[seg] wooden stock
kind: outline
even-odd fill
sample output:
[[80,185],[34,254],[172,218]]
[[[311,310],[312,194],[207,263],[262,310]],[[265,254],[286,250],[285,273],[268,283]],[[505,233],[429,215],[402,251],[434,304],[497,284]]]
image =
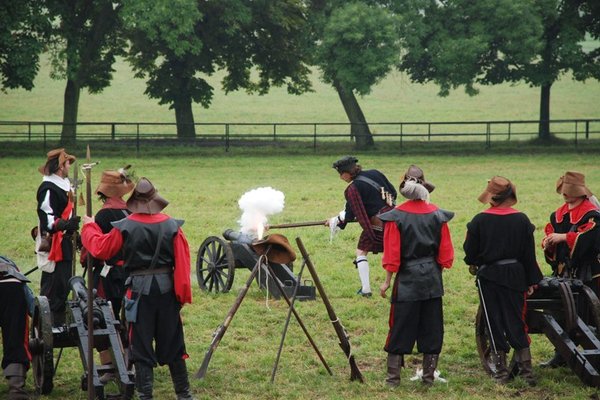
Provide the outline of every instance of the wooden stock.
[[364,384],[364,379],[357,365],[351,350],[351,346],[346,332],[335,312],[330,302],[318,276],[315,268],[301,240],[298,236],[296,240],[298,247],[305,261],[314,283],[325,305],[327,312],[339,339],[339,344],[348,359],[351,370],[351,381],[357,380]]

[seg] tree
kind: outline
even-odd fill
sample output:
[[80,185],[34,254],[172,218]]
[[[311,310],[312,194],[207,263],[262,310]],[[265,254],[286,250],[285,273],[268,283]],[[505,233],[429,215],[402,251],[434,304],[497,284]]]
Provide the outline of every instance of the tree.
[[[309,70],[305,63],[306,58],[305,35],[306,18],[303,2],[298,0],[283,0],[277,1],[225,0],[212,2],[192,0],[133,0],[127,2],[122,13],[131,46],[128,57],[138,77],[147,77],[146,94],[175,110],[178,138],[195,138],[195,132],[192,103],[196,102],[207,108],[211,105],[214,89],[201,75],[210,76],[220,69],[227,73],[221,84],[226,93],[244,88],[249,93],[265,94],[273,86],[286,85],[289,93],[300,94],[310,89]],[[254,70],[257,77],[251,77]]]
[[313,19],[314,43],[316,48],[314,63],[320,67],[323,81],[332,85],[338,94],[351,125],[351,134],[355,137],[357,148],[366,148],[373,145],[374,141],[366,119],[354,93],[364,96],[370,93],[372,86],[386,76],[398,59],[399,51],[395,17],[387,8],[374,4],[370,5],[365,2],[338,2],[328,6],[316,0],[313,4]]
[[92,94],[101,92],[105,87],[109,86],[114,71],[112,67],[118,54],[122,54],[125,43],[122,38],[118,13],[121,6],[118,0],[44,0],[44,5],[53,23],[50,46],[53,66],[53,78],[67,80],[64,96],[64,102],[63,123],[61,137],[61,142],[68,142],[76,140],[76,131],[78,116],[78,108],[81,89],[86,88]]
[[550,92],[552,84],[562,75],[571,70],[574,79],[582,81],[589,78],[600,79],[600,48],[586,53],[581,45],[587,34],[598,39],[598,4],[593,0],[533,0],[524,2],[519,0],[482,0],[475,2],[464,0],[433,1],[425,0],[400,1],[394,1],[394,8],[404,10],[402,39],[405,51],[398,68],[408,72],[412,80],[418,82],[432,81],[440,86],[440,95],[445,96],[452,89],[464,85],[467,93],[473,95],[478,93],[475,84],[493,84],[523,81],[541,89],[539,137],[544,140],[550,139],[549,121],[550,117]]
[[40,2],[33,0],[23,0],[21,1],[5,1],[0,4],[0,74],[1,82],[0,86],[1,90],[21,88],[31,90],[34,85],[34,80],[39,69],[39,60],[40,54],[43,50],[45,36],[48,32],[50,27],[49,21]]

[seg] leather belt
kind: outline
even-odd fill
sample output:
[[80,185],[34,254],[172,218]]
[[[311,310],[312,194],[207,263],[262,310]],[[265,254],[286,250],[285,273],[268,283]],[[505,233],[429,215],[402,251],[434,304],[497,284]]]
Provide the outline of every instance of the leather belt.
[[161,268],[143,269],[134,270],[130,272],[130,276],[136,276],[153,275],[170,273],[174,272],[172,267],[159,267]]
[[417,265],[430,262],[436,262],[436,259],[432,256],[427,256],[429,257],[424,257],[416,259],[406,260],[408,261],[403,261],[401,265],[407,267],[414,266],[412,265]]

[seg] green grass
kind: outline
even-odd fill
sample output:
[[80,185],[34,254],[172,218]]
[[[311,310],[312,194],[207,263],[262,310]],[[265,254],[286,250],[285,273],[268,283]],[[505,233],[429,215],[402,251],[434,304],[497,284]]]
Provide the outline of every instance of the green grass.
[[[371,94],[359,99],[367,120],[371,122],[460,121],[499,120],[527,120],[539,118],[539,102],[540,90],[522,83],[480,87],[481,92],[478,96],[470,97],[461,89],[453,92],[446,98],[437,97],[438,88],[432,84],[412,84],[406,74],[393,72],[375,87]],[[332,87],[318,81],[319,72],[315,72],[313,76],[314,92],[298,96],[288,95],[284,88],[275,88],[266,96],[251,96],[243,92],[236,92],[225,95],[220,89],[219,81],[224,77],[221,72],[207,79],[216,88],[213,103],[208,110],[194,104],[195,122],[348,122],[337,94]],[[98,95],[91,95],[86,91],[82,91],[79,108],[79,122],[175,122],[174,111],[145,96],[145,81],[134,78],[127,63],[119,59],[115,66],[116,73],[111,85]],[[33,91],[13,90],[0,94],[0,121],[62,121],[65,81],[56,81],[49,78],[49,61],[44,57]],[[600,82],[593,80],[582,82],[573,81],[568,74],[553,85],[551,95],[551,119],[598,118],[600,109],[597,100],[600,96]]]
[[[408,368],[403,370],[401,386],[395,391],[385,388],[385,353],[382,349],[387,331],[388,302],[378,297],[363,300],[354,294],[360,283],[352,263],[359,227],[351,224],[329,244],[328,229],[319,227],[279,230],[293,242],[298,235],[304,241],[337,314],[348,331],[356,359],[366,379],[365,385],[349,382],[349,369],[322,303],[318,301],[297,303],[298,311],[335,375],[328,376],[296,323],[292,319],[275,385],[268,383],[287,309],[282,301],[266,301],[265,294],[253,285],[213,357],[204,381],[191,379],[193,392],[200,399],[274,399],[419,398],[444,399],[453,398],[500,399],[511,397],[530,399],[589,398],[596,395],[596,390],[585,386],[568,369],[550,370],[534,369],[541,383],[535,388],[528,388],[520,380],[506,387],[496,385],[483,373],[476,351],[474,333],[474,319],[478,301],[473,280],[462,261],[466,222],[485,207],[476,200],[490,176],[498,174],[511,178],[516,183],[519,202],[516,207],[527,213],[535,226],[539,262],[545,275],[551,273],[538,248],[550,212],[562,203],[554,189],[556,180],[566,169],[584,172],[590,189],[599,193],[600,172],[596,158],[584,153],[531,153],[524,151],[514,155],[492,152],[463,156],[428,154],[424,151],[407,156],[386,152],[365,152],[357,155],[364,168],[379,168],[395,185],[410,163],[415,163],[424,169],[427,179],[438,186],[432,196],[432,202],[457,214],[450,224],[456,254],[454,267],[445,273],[445,340],[439,366],[448,384],[437,384],[427,392],[409,379],[421,357],[408,357]],[[183,227],[191,247],[193,268],[198,247],[206,237],[220,234],[227,228],[236,228],[240,214],[236,200],[246,191],[261,186],[272,186],[286,195],[284,212],[270,218],[272,224],[325,219],[342,210],[344,184],[330,166],[342,152],[312,154],[311,150],[291,149],[280,155],[263,154],[263,149],[242,149],[234,154],[208,149],[195,149],[186,155],[177,155],[182,149],[164,149],[134,157],[122,151],[110,156],[94,153],[101,164],[93,172],[94,189],[102,170],[132,163],[137,176],[147,176],[170,203],[165,212],[186,221]],[[15,260],[22,269],[27,270],[34,265],[33,244],[28,231],[36,224],[35,193],[41,178],[36,169],[45,159],[42,149],[36,149],[36,156],[4,157],[0,160],[0,200],[1,252]],[[216,328],[221,323],[250,271],[238,268],[231,293],[217,295],[201,292],[194,281],[194,303],[183,309],[190,377],[198,370]],[[55,389],[48,398],[87,398],[78,386],[82,368],[76,348],[66,348],[55,378]],[[156,369],[155,398],[174,399],[167,367]],[[534,365],[551,355],[552,347],[543,335],[531,335]],[[380,265],[381,255],[370,256],[372,286],[377,289],[384,276]],[[39,291],[39,275],[34,272],[32,288]],[[0,385],[0,398],[6,395],[6,385]],[[74,154],[83,158],[84,152],[77,148]],[[28,375],[28,388],[32,389],[32,377]],[[99,204],[94,200],[93,210],[97,212]]]

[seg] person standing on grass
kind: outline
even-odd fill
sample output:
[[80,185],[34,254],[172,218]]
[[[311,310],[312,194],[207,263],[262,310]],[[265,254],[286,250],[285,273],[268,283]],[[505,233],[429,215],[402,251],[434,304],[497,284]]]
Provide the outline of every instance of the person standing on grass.
[[92,217],[85,217],[82,232],[82,244],[94,258],[110,259],[122,251],[124,262],[123,268],[129,269],[130,275],[127,281],[125,312],[129,327],[131,359],[134,363],[136,374],[136,387],[140,400],[153,399],[154,368],[156,364],[169,366],[175,392],[178,400],[192,399],[185,361],[188,357],[184,340],[183,326],[180,314],[183,305],[192,301],[190,277],[190,254],[188,242],[181,228],[183,221],[174,219],[161,212],[169,203],[159,193],[148,179],[141,178],[126,203],[127,208],[133,213],[126,218],[112,223],[114,228],[105,235]]
[[68,282],[72,275],[73,246],[72,237],[79,228],[80,216],[73,217],[74,200],[70,182],[68,178],[70,166],[76,160],[75,156],[67,154],[64,147],[48,151],[46,163],[38,169],[43,175],[42,182],[37,191],[37,211],[39,223],[38,227],[40,235],[51,234],[52,240],[48,258],[51,262],[48,267],[40,267],[42,271],[40,295],[47,296],[52,313],[54,326],[62,325],[65,321],[66,301],[70,291]]
[[361,286],[357,293],[365,297],[372,297],[369,274],[370,270],[367,256],[368,252],[377,253],[383,251],[383,222],[376,216],[380,213],[392,209],[397,195],[396,190],[383,173],[375,169],[363,170],[356,157],[346,156],[333,163],[333,168],[337,170],[341,179],[348,183],[344,193],[346,201],[345,210],[338,216],[326,221],[326,225],[336,224],[343,230],[349,221],[358,221],[362,230],[357,246],[354,264],[358,270]]
[[[600,296],[600,213],[597,199],[586,186],[584,175],[578,172],[567,171],[556,183],[556,192],[562,195],[565,203],[550,215],[550,221],[545,228],[545,235],[542,244],[546,261],[551,265],[554,276],[579,279],[593,290],[596,294]],[[566,365],[565,360],[556,351],[554,357],[550,360],[540,365],[544,367],[556,367]]]
[[[132,191],[135,185],[131,179],[127,177],[125,169],[103,171],[100,182],[95,192],[104,205],[95,215],[95,220],[103,233],[108,233],[113,229],[112,222],[118,221],[126,217],[130,214],[123,196]],[[98,296],[110,301],[115,318],[120,318],[121,306],[125,292],[125,282],[128,276],[128,269],[122,267],[124,263],[122,251],[120,251],[110,259],[93,259],[93,286],[97,292]],[[109,351],[104,350],[99,352],[101,364],[106,365],[113,363]],[[81,255],[81,262],[86,268],[88,254],[87,249],[82,248]],[[101,382],[105,383],[115,375],[111,373],[107,373],[100,377]]]
[[493,374],[494,381],[504,384],[511,379],[506,362],[506,356],[512,346],[515,350],[515,358],[522,376],[530,386],[537,384],[532,369],[530,346],[530,340],[525,319],[526,298],[533,293],[535,286],[543,277],[535,257],[534,227],[527,216],[512,207],[517,203],[516,186],[505,177],[495,176],[488,183],[486,188],[477,199],[482,203],[491,205],[488,209],[476,215],[467,225],[467,233],[463,248],[465,252],[464,262],[470,266],[470,271],[476,274],[480,293],[483,297],[483,302],[494,342],[496,352],[491,354],[496,368]]
[[429,194],[436,187],[425,180],[423,172],[419,167],[412,165],[405,174],[400,186],[400,193],[408,200],[389,211],[380,215],[381,220],[385,222],[382,265],[386,272],[385,282],[380,286],[380,294],[384,299],[394,276],[389,319],[389,331],[384,348],[387,353],[387,374],[386,383],[392,387],[400,385],[400,372],[404,362],[404,354],[411,354],[416,341],[418,350],[423,356],[423,369],[422,382],[426,385],[433,384],[434,376],[442,346],[444,334],[442,301],[443,291],[442,270],[451,267],[454,259],[454,252],[448,223],[454,216],[453,212],[443,210],[429,202]]
[[3,351],[2,362],[3,373],[8,383],[8,400],[21,400],[30,398],[25,389],[26,373],[30,366],[31,356],[29,349],[28,332],[28,314],[33,303],[33,295],[27,285],[29,281],[19,270],[15,263],[6,257],[0,255],[0,326],[2,333],[2,347]]

